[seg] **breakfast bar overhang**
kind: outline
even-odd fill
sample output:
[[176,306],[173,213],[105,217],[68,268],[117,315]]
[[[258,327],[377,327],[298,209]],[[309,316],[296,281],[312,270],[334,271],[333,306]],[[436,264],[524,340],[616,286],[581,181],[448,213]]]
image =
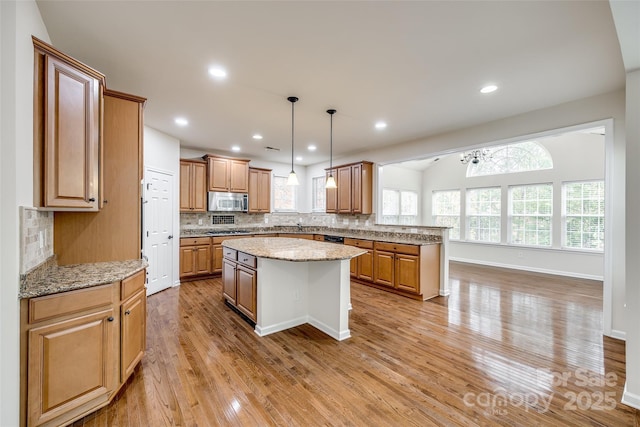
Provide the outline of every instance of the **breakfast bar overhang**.
[[255,331],[258,335],[263,336],[307,323],[317,328],[337,340],[343,340],[350,337],[349,321],[350,297],[350,259],[365,253],[367,251],[355,247],[295,238],[267,238],[228,239],[222,242],[223,247],[236,251],[239,260],[245,253],[256,258],[256,318]]

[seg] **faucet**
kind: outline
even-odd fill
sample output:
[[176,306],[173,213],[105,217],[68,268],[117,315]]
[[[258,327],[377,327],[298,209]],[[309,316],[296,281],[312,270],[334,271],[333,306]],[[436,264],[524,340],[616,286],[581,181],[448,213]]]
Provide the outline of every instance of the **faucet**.
[[300,231],[302,231],[302,226],[300,222],[298,222],[297,225],[298,231],[302,232]]

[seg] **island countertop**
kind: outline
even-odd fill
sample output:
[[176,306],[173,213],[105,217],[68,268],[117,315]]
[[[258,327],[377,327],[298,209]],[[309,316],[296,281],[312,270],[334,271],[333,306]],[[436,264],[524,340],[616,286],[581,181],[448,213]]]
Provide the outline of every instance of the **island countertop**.
[[267,237],[261,238],[257,237],[255,238],[249,238],[229,240],[224,240],[221,244],[225,247],[246,253],[261,258],[265,258],[297,262],[341,260],[354,258],[367,252],[368,251],[355,247],[331,243],[303,239],[276,237],[278,238]]

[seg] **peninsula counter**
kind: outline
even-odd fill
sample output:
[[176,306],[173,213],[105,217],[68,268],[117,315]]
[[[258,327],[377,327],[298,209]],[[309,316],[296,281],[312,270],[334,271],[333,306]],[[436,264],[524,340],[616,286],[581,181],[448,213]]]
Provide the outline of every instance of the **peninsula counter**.
[[295,238],[249,238],[223,241],[224,257],[223,279],[225,299],[255,322],[255,331],[258,335],[263,336],[303,324],[308,323],[340,341],[350,337],[348,322],[350,305],[350,260],[367,252],[355,247]]

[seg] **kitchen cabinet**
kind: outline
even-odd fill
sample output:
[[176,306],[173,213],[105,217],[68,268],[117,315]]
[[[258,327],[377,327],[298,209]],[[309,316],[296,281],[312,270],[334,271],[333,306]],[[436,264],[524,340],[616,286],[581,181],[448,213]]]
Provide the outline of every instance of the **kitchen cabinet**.
[[181,159],[180,162],[180,212],[207,212],[207,198],[206,177],[207,165],[204,161]]
[[227,302],[235,307],[248,318],[254,322],[257,320],[257,260],[254,256],[228,248],[224,248],[223,273],[223,295]]
[[350,265],[351,276],[366,281],[373,281],[373,241],[359,239],[345,238],[344,244],[357,247],[363,249],[367,249],[366,253],[351,259],[351,267]]
[[212,245],[210,237],[198,237],[194,238],[180,238],[180,280],[190,278],[196,276],[204,276],[212,274],[213,259],[212,254]]
[[[353,214],[372,214],[372,183],[373,163],[365,161],[361,162],[338,166],[333,169],[333,174],[337,184],[337,189],[326,189],[326,213]],[[327,177],[330,171],[327,170]]]
[[[145,271],[143,270],[120,282],[21,300],[22,353],[27,367],[22,371],[24,388],[24,424],[31,426],[51,426],[64,425],[99,408],[107,405],[125,383],[143,356],[145,347],[146,314]],[[135,294],[127,299],[122,291],[128,289]]]
[[271,169],[249,168],[248,201],[248,213],[270,213],[271,189]]
[[375,242],[373,253],[373,284],[383,288],[389,288],[403,294],[407,294],[425,299],[439,295],[439,283],[440,269],[439,265],[440,251],[440,245],[420,245],[400,244],[384,242]]
[[100,200],[102,207],[99,212],[88,213],[82,212],[54,212],[54,250],[59,265],[63,265],[96,262],[121,261],[140,258],[141,252],[141,180],[143,176],[143,110],[146,99],[137,96],[105,89],[103,107],[104,126],[103,133],[103,187]]
[[54,210],[98,211],[100,206],[100,158],[102,127],[102,94],[106,77],[101,73],[64,54],[41,40],[33,37],[35,57],[34,86],[34,204],[45,209]]
[[222,157],[209,155],[202,157],[207,161],[208,191],[244,193],[248,193],[249,189],[249,160]]

